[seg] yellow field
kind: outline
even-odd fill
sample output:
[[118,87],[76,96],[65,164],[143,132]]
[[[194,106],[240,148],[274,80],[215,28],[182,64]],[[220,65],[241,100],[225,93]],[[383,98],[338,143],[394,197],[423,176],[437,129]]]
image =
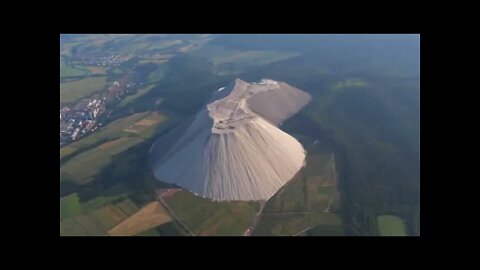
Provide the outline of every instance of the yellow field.
[[108,235],[107,231],[126,219],[139,210],[135,203],[128,199],[117,203],[112,203],[96,209],[70,217],[60,221],[60,236],[104,236]]
[[153,63],[158,64],[166,63],[169,60],[159,59],[142,59],[144,60],[139,60],[139,64]]
[[61,148],[60,149],[60,158],[62,158],[71,154],[77,151],[78,150],[74,147],[70,146],[66,146]]
[[147,126],[151,126],[157,123],[158,121],[150,119],[145,118],[141,120],[134,125]]
[[93,75],[100,74],[106,74],[106,71],[104,67],[100,66],[87,66],[86,68],[90,70]]
[[158,201],[154,201],[141,209],[137,212],[114,227],[107,233],[112,236],[132,236],[160,225],[171,221],[172,220],[162,205]]
[[111,141],[107,142],[99,146],[99,149],[104,150],[108,149],[112,147],[122,143],[128,140],[130,138],[124,137]]
[[158,124],[166,120],[167,118],[163,115],[156,112],[151,113],[151,114],[137,122],[132,125],[127,127],[122,131],[128,132],[137,133],[135,134],[141,133],[150,127]]

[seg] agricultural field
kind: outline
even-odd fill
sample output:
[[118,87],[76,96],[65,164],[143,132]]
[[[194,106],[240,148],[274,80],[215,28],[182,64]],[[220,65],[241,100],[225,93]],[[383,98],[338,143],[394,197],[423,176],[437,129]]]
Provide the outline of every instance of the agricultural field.
[[70,65],[65,58],[61,56],[60,59],[60,78],[74,77],[81,76],[85,76],[88,74],[88,70],[84,68],[80,68]]
[[175,56],[174,54],[167,54],[155,53],[152,53],[148,54],[144,54],[144,56],[140,57],[138,63],[141,64],[151,63],[160,64],[167,62],[169,59]]
[[[67,154],[71,155],[76,154],[72,158],[60,166],[60,171],[61,181],[73,181],[78,184],[85,184],[93,180],[93,177],[103,168],[111,163],[113,156],[124,151],[133,146],[144,141],[153,135],[157,126],[168,120],[166,116],[156,112],[145,112],[136,114],[113,122],[97,132],[78,141],[68,146],[64,151],[60,150],[61,158],[66,156]],[[77,151],[82,153],[75,154]],[[85,148],[89,149],[84,151]]]
[[65,57],[71,56],[71,51],[73,47],[78,46],[84,44],[84,42],[82,41],[70,41],[65,44],[61,44],[61,48],[60,55],[63,56],[67,56]]
[[157,113],[144,112],[142,113],[137,113],[117,120],[100,129],[94,133],[68,145],[69,146],[62,147],[60,150],[61,157],[74,153],[82,149],[88,148],[92,146],[98,145],[104,142],[106,143],[124,137],[129,137],[132,133],[124,130],[133,125],[138,121],[148,116],[151,118],[155,119],[157,126],[169,118],[161,114]]
[[60,235],[65,236],[85,236],[83,235],[98,236],[107,235],[110,229],[138,211],[138,206],[132,201],[128,199],[124,199],[119,202],[116,202],[91,211],[61,220],[60,223]]
[[335,90],[353,89],[366,88],[370,85],[369,84],[367,81],[357,78],[348,78],[346,79],[338,82],[332,85],[332,89]]
[[[253,231],[253,235],[273,235],[277,236],[294,235],[343,235],[342,221],[337,213],[339,202],[339,193],[336,186],[337,180],[334,171],[332,154],[323,154],[313,153],[307,156],[307,166],[302,169],[291,181],[267,202],[257,226]],[[316,229],[312,232],[309,232],[310,229]],[[322,233],[322,229],[327,230]]]
[[405,236],[407,235],[406,230],[405,223],[400,217],[392,215],[382,215],[377,218],[379,235],[382,236]]
[[172,220],[162,205],[157,201],[155,201],[145,206],[137,212],[114,227],[108,231],[108,234],[114,236],[129,236],[136,235],[140,233],[149,231],[149,230],[158,226],[169,222]]
[[258,208],[258,202],[216,202],[196,196],[192,193],[185,190],[182,190],[164,199],[167,204],[171,209],[176,217],[192,232],[196,235],[203,236],[213,235],[218,236],[239,236],[243,234],[250,225],[253,220]]
[[82,211],[82,207],[81,205],[77,194],[71,194],[60,199],[60,220],[61,220],[67,217],[76,215]]
[[61,148],[60,149],[60,159],[64,158],[64,157],[69,155],[75,153],[78,149],[74,147],[67,145],[69,146],[65,146]]
[[148,42],[132,42],[120,47],[118,51],[121,53],[131,53],[135,54],[139,53],[142,50],[148,47],[151,44]]
[[106,71],[105,67],[101,66],[87,66],[86,68],[90,71],[90,75],[106,75]]
[[[113,119],[129,114],[159,109],[179,116],[179,123],[193,115],[211,96],[212,91],[226,85],[237,77],[249,81],[267,78],[286,82],[311,94],[312,100],[292,121],[283,124],[281,129],[298,139],[308,152],[306,167],[268,202],[252,235],[296,235],[321,236],[354,235],[420,235],[419,148],[420,44],[418,35],[215,35],[207,37],[186,35],[61,35],[61,82],[82,80],[89,75],[101,75],[102,70],[83,66],[83,56],[119,54],[129,61],[107,71],[109,83],[130,73],[128,79],[143,84],[136,94],[126,96],[119,105],[108,110]],[[112,185],[125,184],[133,201],[141,207],[148,202],[136,194],[167,186],[147,174],[145,153],[150,145],[145,144],[143,138],[148,137],[160,125],[159,134],[174,121],[152,124],[149,120],[141,122],[143,116],[136,115],[133,119],[124,118],[110,130],[105,127],[60,149],[61,163],[61,220],[64,234],[90,235],[98,229],[85,225],[85,216],[115,203],[105,193]],[[240,235],[252,218],[240,217],[241,221],[232,221],[231,206],[203,201],[197,197],[185,197],[184,191],[164,200],[173,200],[175,213],[198,235]],[[140,236],[159,235],[185,235],[174,217],[172,221],[136,234]],[[329,163],[332,157],[311,151],[311,144],[317,140],[335,154],[336,163]],[[102,223],[110,226],[114,222],[95,219],[91,223],[100,227],[103,236],[118,223],[107,229]],[[333,164],[338,165],[339,186],[333,171]],[[83,174],[82,179],[69,180],[76,173]],[[75,181],[89,184],[76,186]],[[229,229],[239,225],[243,228]],[[148,88],[152,82],[156,87]]]
[[63,83],[60,84],[60,103],[71,103],[77,101],[90,95],[96,92],[103,90],[107,87],[108,83],[106,81],[106,77],[91,77],[93,78],[88,78],[76,81]]
[[127,105],[132,103],[133,102],[138,98],[146,94],[156,86],[153,84],[148,86],[137,90],[137,93],[130,95],[126,97],[120,102],[119,106],[122,107],[127,106]]
[[[113,187],[106,191],[104,195],[95,198],[85,202],[81,202],[79,197],[77,193],[73,193],[64,197],[60,198],[60,220],[62,220],[84,213],[100,208],[104,206],[120,200],[126,199],[128,191],[123,185],[118,185]],[[115,195],[109,194],[115,191]]]
[[154,51],[163,50],[174,46],[183,44],[183,41],[181,40],[165,40],[167,41],[160,42],[156,42],[151,44],[148,48],[149,51]]
[[281,61],[298,56],[299,54],[295,52],[267,50],[248,50],[244,51],[227,49],[221,46],[209,46],[207,47],[196,50],[193,54],[209,58],[213,64],[215,73],[218,75],[224,75],[241,73],[252,67],[264,66],[272,63]]

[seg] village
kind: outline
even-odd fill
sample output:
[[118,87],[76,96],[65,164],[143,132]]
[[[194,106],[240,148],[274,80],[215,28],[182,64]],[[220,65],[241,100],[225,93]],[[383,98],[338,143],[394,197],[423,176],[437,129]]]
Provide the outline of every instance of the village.
[[115,101],[119,101],[127,95],[134,92],[142,83],[127,80],[127,74],[121,80],[113,82],[106,90],[94,94],[88,98],[81,100],[74,104],[67,105],[60,108],[60,147],[64,146],[86,135],[96,131],[100,127],[104,125],[109,116],[107,112],[106,117],[102,117],[107,111],[108,105]]

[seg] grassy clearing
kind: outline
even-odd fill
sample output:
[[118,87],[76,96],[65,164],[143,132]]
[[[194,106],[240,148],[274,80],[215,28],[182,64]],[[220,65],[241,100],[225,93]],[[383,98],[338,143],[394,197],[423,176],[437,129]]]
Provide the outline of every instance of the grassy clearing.
[[149,230],[158,226],[169,222],[172,220],[162,205],[158,201],[154,201],[141,209],[137,212],[132,215],[108,231],[108,234],[114,236],[129,236],[138,234]]
[[167,203],[179,219],[184,223],[197,235],[242,235],[251,223],[256,213],[255,208],[258,203],[250,202],[216,202],[196,196],[192,193],[184,190],[174,194],[174,195],[165,199]]
[[106,88],[108,84],[106,81],[106,77],[93,77],[89,78],[80,80],[72,82],[62,83],[60,85],[60,103],[69,103],[74,102]]
[[400,217],[392,215],[384,215],[377,217],[378,224],[378,228],[380,236],[407,236],[405,223],[404,222]]

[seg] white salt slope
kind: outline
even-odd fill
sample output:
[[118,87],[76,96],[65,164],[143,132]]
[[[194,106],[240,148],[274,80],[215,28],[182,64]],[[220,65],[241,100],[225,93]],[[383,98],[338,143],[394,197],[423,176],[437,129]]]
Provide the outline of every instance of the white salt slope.
[[176,184],[189,190],[200,196],[218,200],[268,200],[300,170],[305,161],[305,150],[297,140],[275,126],[294,114],[309,102],[310,96],[306,93],[285,83],[268,80],[263,80],[258,83],[248,83],[237,79],[230,94],[209,104],[197,114],[194,120],[183,135],[154,168],[155,177],[162,181]]

